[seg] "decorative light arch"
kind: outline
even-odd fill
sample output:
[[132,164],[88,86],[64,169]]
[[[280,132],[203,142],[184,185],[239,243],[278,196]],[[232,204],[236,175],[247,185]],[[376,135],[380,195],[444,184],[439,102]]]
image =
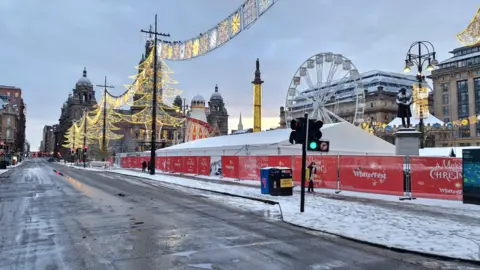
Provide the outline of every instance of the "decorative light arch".
[[159,56],[164,59],[172,61],[178,61],[187,60],[202,56],[222,46],[235,37],[241,32],[247,29],[255,23],[258,19],[261,16],[273,6],[279,0],[245,0],[243,4],[227,17],[225,18],[215,26],[209,30],[202,33],[196,37],[182,41],[161,41],[158,47]]

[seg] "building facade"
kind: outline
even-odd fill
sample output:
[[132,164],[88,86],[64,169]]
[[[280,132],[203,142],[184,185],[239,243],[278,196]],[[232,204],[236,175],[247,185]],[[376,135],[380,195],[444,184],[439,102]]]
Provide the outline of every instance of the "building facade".
[[[372,117],[376,121],[387,121],[393,116],[389,115],[387,117],[383,114],[390,110],[385,108],[391,106],[390,102],[384,103],[380,101],[373,101],[372,98],[375,99],[378,89],[382,89],[382,96],[387,96],[396,95],[400,88],[405,88],[411,92],[413,84],[417,82],[415,76],[376,70],[360,74],[359,83],[362,85],[365,92],[365,103],[364,120],[369,121]],[[330,111],[335,112],[346,121],[353,122],[355,113],[356,101],[352,98],[356,96],[356,86],[349,82],[338,85],[334,85],[337,95],[341,95],[342,98],[338,100],[338,103],[332,103],[332,105],[327,107]],[[286,109],[292,112],[294,118],[303,117],[304,113],[311,113],[313,110],[313,102],[304,98],[299,98],[299,102],[293,106]],[[327,91],[324,89],[315,89],[307,91]],[[280,125],[290,125],[284,121]],[[286,114],[284,110],[281,114]]]
[[3,104],[2,107],[3,107],[1,119],[1,133],[0,141],[7,145],[10,153],[21,154],[25,152],[24,146],[25,144],[26,120],[26,106],[23,100],[22,91],[20,88],[12,86],[6,86],[0,85],[0,98]]
[[[67,131],[71,126],[74,121],[80,120],[85,110],[91,110],[93,106],[97,104],[95,97],[95,93],[93,85],[87,76],[87,71],[85,67],[82,75],[75,85],[75,87],[69,95],[68,98],[63,105],[61,109],[61,114],[59,120],[57,137],[58,139],[59,151],[63,157],[67,157],[71,155],[72,149],[67,149],[63,147],[65,140],[65,135]],[[74,148],[82,148],[82,146],[77,146]]]
[[53,126],[46,125],[43,129],[41,145],[40,149],[39,149],[41,152],[50,153],[54,152],[55,148],[55,140]]
[[446,123],[450,127],[452,135],[449,141],[443,146],[476,146],[480,145],[480,60],[480,45],[457,48],[450,52],[453,56],[439,64],[437,69],[433,71],[429,78],[433,80],[435,107],[435,115]]
[[228,127],[228,119],[229,115],[222,97],[221,92],[220,94],[218,86],[216,84],[215,89],[210,98],[208,102],[207,119],[208,123],[215,129],[219,130],[220,135],[228,135],[229,128]]

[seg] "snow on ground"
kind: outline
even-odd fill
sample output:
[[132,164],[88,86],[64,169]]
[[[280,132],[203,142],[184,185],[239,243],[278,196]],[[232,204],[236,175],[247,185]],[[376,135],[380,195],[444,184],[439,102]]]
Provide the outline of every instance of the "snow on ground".
[[[377,244],[415,251],[466,259],[480,260],[480,229],[478,225],[480,221],[480,207],[469,205],[463,205],[459,202],[455,202],[436,200],[419,200],[412,202],[398,202],[398,197],[382,195],[372,195],[381,201],[373,203],[365,203],[364,201],[346,200],[341,198],[349,198],[350,192],[343,192],[335,198],[328,198],[307,194],[305,212],[299,213],[299,205],[300,197],[298,193],[288,197],[276,197],[260,194],[260,187],[227,185],[165,175],[150,175],[145,173],[128,170],[108,170],[116,173],[140,177],[165,183],[174,184],[178,186],[199,188],[276,201],[280,203],[285,221],[294,224]],[[259,209],[259,204],[248,201],[242,201],[243,207]],[[231,204],[240,204],[236,199],[229,200]],[[95,171],[106,171],[100,169],[86,168]],[[397,203],[390,202],[394,197]],[[367,194],[370,199],[372,194]],[[355,198],[359,194],[353,194]]]

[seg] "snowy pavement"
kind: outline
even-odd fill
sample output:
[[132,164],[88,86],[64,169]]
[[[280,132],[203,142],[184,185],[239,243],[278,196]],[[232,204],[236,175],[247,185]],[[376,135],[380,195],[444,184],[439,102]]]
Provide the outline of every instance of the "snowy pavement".
[[[299,205],[300,197],[298,193],[288,197],[276,197],[260,194],[260,189],[251,185],[256,185],[254,181],[241,181],[246,186],[221,184],[224,180],[216,182],[212,181],[207,182],[199,180],[184,178],[180,176],[158,175],[151,176],[145,173],[128,170],[116,169],[107,171],[126,175],[135,176],[157,181],[158,185],[162,182],[187,187],[199,188],[276,201],[281,205],[284,221],[297,225],[381,245],[437,255],[480,261],[480,207],[469,205],[464,205],[460,202],[428,199],[418,199],[414,201],[398,202],[398,197],[384,195],[362,194],[344,191],[340,194],[327,197],[323,196],[307,194],[305,213],[299,213]],[[104,172],[105,170],[86,168],[90,170]],[[317,190],[317,191],[334,193],[331,190]],[[248,202],[244,207],[249,208]]]

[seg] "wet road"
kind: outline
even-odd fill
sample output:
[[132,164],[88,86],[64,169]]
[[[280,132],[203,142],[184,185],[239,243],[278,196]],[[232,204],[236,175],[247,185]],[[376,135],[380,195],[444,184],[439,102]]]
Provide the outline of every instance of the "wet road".
[[[210,199],[167,188],[147,186],[134,178],[112,174],[90,172],[51,164],[39,159],[28,161],[0,176],[0,269],[249,269],[380,269],[419,269],[449,267],[444,269],[475,269],[405,254],[400,254],[354,243],[337,238],[306,231],[263,216],[257,213],[245,212],[219,203]],[[59,169],[70,177],[63,177],[54,173],[53,168]]]

